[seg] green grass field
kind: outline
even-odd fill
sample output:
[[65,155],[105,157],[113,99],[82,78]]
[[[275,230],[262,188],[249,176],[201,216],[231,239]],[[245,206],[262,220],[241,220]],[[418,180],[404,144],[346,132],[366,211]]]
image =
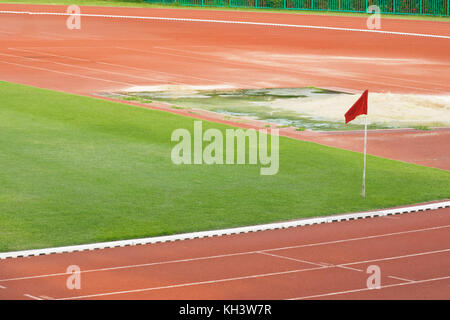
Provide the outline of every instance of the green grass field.
[[[179,128],[192,129],[194,119],[102,100],[39,89],[0,81],[0,252],[152,236],[247,225],[299,218],[357,211],[449,198],[450,172],[368,156],[367,188],[368,198],[360,198],[362,162],[361,154],[280,137],[280,168],[278,175],[264,176],[259,175],[259,165],[173,165],[170,158],[171,149],[176,143],[170,141],[172,130]],[[203,127],[223,130],[230,127],[220,124],[204,122]]]
[[[206,10],[220,10],[253,12],[269,12],[314,15],[326,15],[349,16],[354,16],[367,17],[368,14],[361,13],[339,12],[315,11],[294,10],[274,9],[241,8],[211,7],[189,6],[185,6],[166,4],[153,4],[147,3],[143,0],[0,0],[0,3],[34,4],[72,5],[89,6],[109,6],[132,7],[162,8]],[[382,14],[381,17],[384,18],[423,20],[444,21],[449,21],[450,17],[426,16],[416,15],[386,14]]]

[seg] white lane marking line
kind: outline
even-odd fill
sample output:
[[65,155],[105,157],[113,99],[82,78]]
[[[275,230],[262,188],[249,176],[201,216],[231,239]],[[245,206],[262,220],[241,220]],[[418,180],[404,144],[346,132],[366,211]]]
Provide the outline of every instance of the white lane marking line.
[[[99,78],[88,76],[77,74],[59,71],[51,69],[32,66],[24,64],[15,63],[3,61],[0,61],[0,63],[1,63],[18,66],[24,68],[28,68],[33,69],[50,72],[67,75],[69,76],[76,77],[84,78],[94,80],[102,81],[111,83],[115,83],[123,85],[132,86],[136,86],[136,84],[133,84],[129,83],[110,80]],[[0,53],[0,55],[5,55],[3,54]],[[2,259],[1,256],[0,259]]]
[[[43,31],[39,31],[39,34],[46,35],[50,37],[52,38],[50,39],[57,40],[65,40],[65,38],[63,37],[60,36],[62,35],[55,33],[47,32]],[[38,37],[40,36],[35,36]]]
[[[201,257],[184,259],[164,261],[141,264],[121,266],[86,270],[82,270],[81,273],[85,273],[105,271],[151,266],[167,264],[189,262],[202,260],[222,258],[243,255],[256,254],[264,252],[277,251],[288,249],[299,248],[332,244],[352,241],[363,240],[367,239],[368,237],[372,238],[376,238],[401,234],[427,231],[441,229],[442,227],[431,227],[433,228],[420,229],[398,232],[397,233],[381,234],[375,236],[371,236],[323,242],[293,246],[259,250],[219,255]],[[22,280],[47,277],[66,275],[66,273],[57,273],[53,274],[47,274],[41,275],[7,279],[0,279],[0,282]],[[373,260],[369,260],[358,262],[353,262],[345,264],[339,264],[339,266],[346,266],[355,264],[378,261],[381,259],[375,259]],[[449,249],[444,249],[446,250],[434,251],[427,253],[417,253],[412,255],[431,254],[448,251]],[[387,258],[380,258],[383,259],[392,259],[392,257]],[[409,256],[401,256],[402,258]],[[444,227],[450,227],[449,225]]]
[[[246,68],[258,69],[270,71],[272,72],[281,70],[281,68],[274,68],[254,63],[253,65],[249,64],[239,63],[235,61],[202,58],[183,55],[177,55],[159,52],[155,52],[158,54],[165,55],[172,55],[190,59],[193,59],[215,63],[229,64],[233,65],[242,66]],[[245,86],[245,85],[210,79],[201,77],[197,77],[183,74],[178,74],[134,67],[118,64],[102,62],[97,62],[95,63],[127,68],[142,71],[152,72],[172,76],[178,76],[217,83],[227,84],[235,86]],[[283,68],[284,73],[285,72],[303,75],[303,74],[312,75],[317,74],[313,72],[302,71]],[[122,47],[116,46],[107,48],[116,48],[124,50],[130,50],[147,53],[155,53],[154,51],[150,51],[139,49]],[[40,54],[44,54],[82,61],[90,61],[90,60],[66,56],[40,52]],[[423,82],[409,79],[397,78],[379,75],[377,77],[387,78],[409,82],[414,82],[421,83]],[[378,84],[383,83],[378,81],[368,81],[363,79],[353,78],[348,78],[353,81],[359,81]],[[402,88],[418,89],[428,91],[434,91],[432,90],[428,90],[421,87],[411,87],[393,84],[396,86]],[[195,53],[192,51],[175,49],[160,47],[153,47],[169,50],[173,50]],[[443,89],[448,87],[441,84],[435,84],[435,86],[441,86]],[[184,83],[171,80],[172,83],[185,84]],[[64,47],[41,47],[44,48],[66,48]],[[40,48],[38,47],[24,47],[27,48]],[[98,47],[90,47],[94,49]],[[29,50],[27,51],[31,52],[33,51]]]
[[168,289],[199,285],[220,283],[224,282],[241,280],[258,278],[265,277],[288,274],[297,273],[302,272],[330,268],[328,267],[314,267],[316,268],[302,269],[298,269],[286,271],[269,273],[263,274],[253,275],[238,277],[212,280],[197,282],[187,283],[172,285],[163,286],[138,289],[122,291],[104,293],[81,296],[69,297],[56,299],[58,300],[62,300],[79,299],[96,297],[121,294],[142,292],[149,291]]
[[[217,83],[227,84],[235,86],[246,86],[242,84],[233,83],[205,78],[186,75],[181,75],[181,76],[190,78]],[[435,91],[432,89],[428,89],[421,87],[409,86],[397,84],[389,84],[392,86],[400,88],[407,88],[417,90],[431,92]],[[384,84],[384,82],[370,80],[360,79],[362,78],[347,77],[347,80],[358,82],[370,83],[377,84]],[[247,65],[244,67],[248,68],[268,70],[274,71],[275,70],[281,70],[281,68],[276,69],[272,68],[268,68],[257,64],[255,65]],[[313,72],[294,70],[290,70],[282,69],[286,72],[304,75],[304,74],[311,75],[317,74]],[[115,46],[114,48],[125,50],[128,50],[147,53],[155,53],[152,51]],[[94,71],[108,73],[118,74],[130,77],[141,78],[140,76],[135,76],[127,74],[111,72],[104,70],[93,69]],[[171,76],[180,76],[179,74],[170,73],[158,71],[147,69],[146,71],[163,74]],[[13,50],[24,51],[33,52],[28,50],[12,48],[7,48]],[[101,62],[97,62],[100,64],[122,66],[120,65]],[[181,84],[186,84],[184,83],[171,80],[170,82]],[[80,66],[70,65],[71,67],[86,68]],[[150,78],[142,78],[148,80],[155,80]],[[170,55],[166,53],[159,53],[157,54]],[[54,56],[58,56],[58,55],[47,54]],[[66,56],[61,56],[59,57],[64,57],[71,58]],[[406,79],[402,79],[400,80],[409,81]],[[53,63],[61,64],[62,63],[52,62]],[[333,79],[335,77],[327,77]],[[187,58],[193,58],[191,57],[184,57]],[[42,54],[46,54],[48,53],[40,53]],[[175,56],[181,56],[180,54]],[[204,58],[199,60],[205,60]],[[50,60],[45,62],[51,62]],[[133,68],[136,69],[141,69],[139,68]],[[225,63],[229,62],[223,61]]]
[[[102,69],[98,69],[71,64],[45,60],[40,58],[27,57],[15,55],[0,53],[0,55],[4,55],[19,58],[37,61],[47,63],[51,63],[68,67],[82,69],[102,73],[118,75],[139,79],[146,80],[154,81],[156,80],[152,78],[139,76],[128,74],[117,72],[109,71]],[[19,49],[9,48],[7,48],[10,50],[23,51]]]
[[[234,65],[246,67],[250,67],[272,71],[276,71],[282,69],[287,72],[299,74],[306,74],[315,75],[314,72],[301,71],[277,67],[276,68],[263,65],[257,63],[250,60],[247,61],[247,63],[240,63],[236,61],[232,60],[226,60],[216,55],[207,54],[200,52],[189,50],[178,49],[166,47],[154,46],[153,48],[165,50],[169,50],[182,52],[190,54],[188,56],[184,55],[176,55],[178,56],[193,59],[201,60],[205,61],[209,61],[213,63],[221,63]],[[418,80],[408,79],[377,74],[377,77],[389,79],[399,81],[410,82],[414,83],[423,84],[423,81]],[[435,86],[447,89],[449,87],[441,83],[437,83],[427,82],[428,84],[432,84]],[[323,55],[324,60],[329,56]],[[193,58],[192,54],[198,55]],[[410,87],[416,89],[420,87]],[[387,60],[391,60],[392,59],[384,58]],[[382,83],[380,82],[373,82],[376,83]],[[203,56],[203,58],[197,56]],[[356,79],[355,77],[350,79]]]
[[374,259],[363,261],[340,264],[342,266],[346,266],[358,264],[363,264],[371,262],[385,261],[397,259],[407,258],[425,255],[440,253],[446,252],[450,251],[450,249],[445,249],[441,250],[438,250],[426,252],[411,254],[393,257],[381,258]]
[[[130,66],[112,63],[104,62],[98,62],[96,63],[100,64],[117,67],[126,68],[139,71],[151,72],[163,75],[174,77],[190,78],[191,79],[206,81],[222,84],[227,84],[235,86],[240,84],[234,84],[220,80],[216,80],[189,75],[185,74],[181,74],[165,72],[146,68],[141,68]],[[186,83],[173,80],[170,80],[171,83],[174,83],[184,85],[189,85]],[[241,85],[239,86],[243,86],[245,85]]]
[[273,254],[263,251],[256,252],[265,255],[272,256],[278,258],[289,260],[290,260],[303,263],[310,264],[323,267],[323,266],[327,266],[324,264],[311,262],[309,261],[298,259],[284,256]]
[[42,296],[39,297],[43,299],[46,300],[57,300],[55,298],[47,296],[42,295]]
[[[147,267],[167,264],[182,263],[196,261],[229,257],[242,255],[246,255],[258,253],[257,251],[253,252],[247,252],[228,254],[212,256],[201,257],[185,259],[173,260],[158,262],[147,263],[143,264],[129,265],[114,267],[101,268],[97,269],[81,270],[80,273],[89,273],[96,272],[117,270],[134,268],[143,267]],[[29,276],[16,278],[4,279],[0,279],[0,282],[23,280],[39,278],[58,276],[63,276],[68,274],[66,273],[56,273],[52,274],[46,274],[34,276]]]
[[66,58],[78,61],[87,62],[91,62],[92,60],[81,58],[65,56],[66,55],[58,55],[45,52],[42,52],[34,50],[21,49],[17,48],[9,47],[6,49],[13,50],[27,52],[39,54],[44,54],[50,56],[58,57],[62,58]]
[[260,251],[259,253],[279,258],[284,259],[290,260],[298,262],[311,264],[324,267],[328,267],[332,268],[336,267],[337,268],[341,268],[356,271],[361,272],[364,271],[356,268],[349,267],[342,265],[338,265],[330,263],[323,262],[317,263],[300,259],[292,258],[291,257],[274,254],[266,253],[268,252],[262,252]]
[[[284,68],[272,68],[265,66],[265,67],[257,64],[253,64],[253,68],[251,64],[246,65],[246,69],[247,68],[270,70],[274,72],[282,70],[285,72],[303,75],[317,75],[317,72],[295,70],[291,69],[287,70]],[[347,76],[345,80],[368,83],[377,84],[385,84],[386,82],[377,81],[364,79],[365,78],[358,78]],[[421,87],[403,85],[392,83],[391,82],[390,86],[401,88],[405,88],[418,90],[430,92],[434,92],[434,90]],[[146,53],[151,54],[155,54],[155,52],[146,50],[131,48],[122,47],[116,46],[116,47],[124,50],[128,50]],[[204,60],[204,59],[196,57],[187,56],[186,59],[191,59]],[[183,57],[182,55],[177,55],[165,53],[158,53],[156,54],[171,55]],[[331,76],[323,75],[323,78],[335,79],[335,77]]]
[[[398,81],[402,81],[415,83],[422,84],[423,86],[424,81],[409,79],[407,79],[399,77],[395,77],[384,75],[376,75],[379,77],[390,79]],[[426,83],[431,85],[445,89],[448,89],[449,87],[448,85],[441,83],[439,83],[429,82],[427,79]]]
[[[125,50],[139,52],[144,53],[151,54],[170,55],[182,57],[185,59],[195,59],[195,58],[188,56],[175,55],[166,53],[163,53],[145,50],[140,49],[123,47],[119,46],[114,47],[121,50]],[[238,85],[242,87],[246,85],[240,84],[232,83],[220,80],[215,80],[207,78],[195,76],[188,76],[195,79],[213,82],[224,84],[232,85],[234,86]],[[166,74],[173,75],[177,75],[179,74],[173,74],[165,72],[160,72]],[[179,75],[184,76],[185,75],[181,74]],[[196,59],[199,60],[203,60],[201,59]]]
[[[80,17],[94,17],[111,18],[130,19],[153,20],[169,21],[190,22],[215,23],[228,24],[254,25],[259,26],[284,27],[291,28],[313,29],[355,32],[396,35],[435,38],[450,39],[450,36],[443,35],[403,32],[380,30],[337,27],[325,26],[306,25],[286,24],[278,23],[258,22],[244,21],[228,20],[206,19],[184,18],[161,17],[147,16],[136,16],[116,15],[94,14],[79,14]],[[8,11],[2,10],[0,13],[5,14],[19,14],[42,15],[71,16],[67,13],[41,12],[15,11]]]
[[[435,203],[375,211],[346,214],[296,220],[243,227],[205,231],[203,231],[165,236],[136,239],[114,241],[71,246],[29,250],[0,253],[0,259],[12,258],[71,252],[89,250],[119,247],[141,245],[175,241],[180,240],[196,239],[208,237],[238,234],[252,232],[281,229],[333,222],[354,220],[358,219],[378,217],[395,214],[401,214],[422,211],[431,214],[432,210],[446,208],[450,206],[450,201],[444,201]],[[441,229],[450,227],[450,225],[414,230],[399,232],[392,234],[399,234]],[[327,243],[337,243],[349,240],[338,240]],[[362,237],[368,239],[380,237],[378,236]],[[283,248],[283,249],[299,247],[297,245]],[[313,244],[301,246],[313,246]],[[391,234],[386,234],[383,236],[388,236]],[[278,249],[270,249],[272,251]],[[357,238],[356,241],[362,238]]]
[[[200,57],[196,56],[192,56],[191,54],[187,55],[178,54],[158,51],[144,50],[143,49],[131,48],[117,46],[115,47],[120,49],[127,50],[131,50],[139,52],[169,56],[182,57],[180,58],[195,60],[217,64],[217,63],[228,64],[247,67],[248,69],[249,65],[248,64],[240,63],[234,61],[230,61],[222,59],[213,59]],[[277,70],[277,68],[272,68],[265,66],[265,68],[272,71]],[[157,48],[159,47],[155,47],[153,48]]]
[[358,292],[373,290],[376,292],[380,290],[393,287],[404,286],[408,285],[425,283],[434,281],[438,281],[450,279],[450,276],[436,278],[406,282],[401,283],[382,286],[378,289],[374,289],[364,288],[351,290],[321,294],[301,297],[294,298],[288,299],[291,300],[298,300],[315,298],[331,296]]
[[299,245],[283,247],[279,248],[270,249],[270,251],[277,251],[289,249],[293,249],[303,247],[310,247],[314,246],[341,243],[352,241],[356,241],[363,240],[372,239],[391,236],[412,233],[421,232],[426,231],[437,230],[450,227],[450,225],[446,225],[442,226],[434,227],[419,229],[415,229],[406,231],[402,231],[390,233],[367,236],[347,239],[330,241],[315,243]]
[[[306,269],[300,269],[278,272],[254,275],[221,279],[212,280],[180,284],[146,288],[111,292],[78,296],[68,297],[55,299],[58,300],[63,300],[80,299],[97,297],[102,296],[108,296],[112,295],[134,293],[167,289],[170,289],[184,287],[219,283],[233,281],[243,280],[282,275],[296,273],[319,270],[324,269],[328,269],[333,268],[330,266],[325,266],[321,267],[318,267]],[[435,280],[440,280],[450,278],[450,276],[446,277],[438,278],[416,281],[404,282],[399,284],[382,286],[381,289],[394,286],[413,284]],[[309,298],[315,296],[311,296],[307,297],[295,298],[289,300],[304,299]],[[331,295],[344,293],[340,292],[338,293],[330,293],[324,295]],[[366,290],[371,290],[366,288],[364,289],[357,289],[357,291]],[[356,292],[353,290],[348,291],[343,291],[346,292]],[[318,295],[315,297],[322,296],[323,295]]]
[[0,289],[6,289],[6,287],[1,285],[0,284]]
[[[111,63],[96,61],[63,55],[52,54],[50,53],[33,50],[22,49],[10,47],[9,50],[21,51],[51,56],[68,59],[78,60],[79,61],[88,62],[105,65],[126,68],[135,70],[139,71],[150,72],[163,75],[174,77],[182,77],[213,82],[215,83],[228,84],[232,84],[230,83],[224,82],[220,80],[215,80],[211,79],[180,74],[158,71],[151,69],[146,68],[146,69]],[[170,80],[169,82],[182,85],[186,85],[186,83],[173,80]],[[153,78],[143,77],[143,79],[150,80],[154,80]],[[109,73],[105,70],[92,69],[95,70]],[[118,48],[122,50],[125,48],[117,47],[109,47],[112,48]],[[122,75],[130,76],[134,76],[132,75],[120,73]],[[233,84],[234,87],[239,84]],[[132,50],[128,48],[124,49]],[[74,64],[70,66],[75,66]],[[79,65],[75,67],[80,67]]]
[[[134,265],[95,269],[86,270],[82,270],[81,273],[88,273],[106,271],[144,267],[167,264],[188,262],[220,258],[233,256],[255,254],[266,254],[267,251],[271,251],[274,249],[268,249],[266,250],[262,250],[220,255],[178,260],[174,260],[168,261]],[[442,250],[438,250],[429,252],[416,253],[408,255],[397,256],[370,260],[369,262],[381,261],[399,259],[418,256],[438,253],[450,251],[450,249],[446,249]],[[41,275],[16,278],[4,279],[0,279],[0,282],[16,281],[40,278],[52,277],[57,276],[66,276],[68,273],[55,273],[53,274],[45,274]],[[353,262],[346,264],[331,264],[327,263],[317,264],[321,267],[332,268],[336,267],[339,268],[343,268],[352,270],[361,271],[355,268],[348,267],[348,265],[359,264],[367,263],[369,261],[359,261],[357,262]],[[284,258],[289,259],[289,258],[281,256],[277,257]],[[301,260],[299,262],[307,262]]]
[[412,280],[408,279],[395,276],[390,275],[387,277],[394,279],[403,281],[408,282],[413,282],[416,280]]
[[359,269],[346,266],[342,265],[334,265],[335,267],[340,268],[351,270],[361,272],[363,272],[363,270]]
[[42,298],[36,297],[28,294],[24,294],[24,296],[28,297],[35,300],[44,300]]
[[45,48],[62,48],[81,49],[90,49],[92,48],[97,49],[101,48],[104,49],[108,49],[115,48],[112,46],[71,46],[49,46],[42,45],[38,46],[19,46],[22,48],[36,48],[40,49]]

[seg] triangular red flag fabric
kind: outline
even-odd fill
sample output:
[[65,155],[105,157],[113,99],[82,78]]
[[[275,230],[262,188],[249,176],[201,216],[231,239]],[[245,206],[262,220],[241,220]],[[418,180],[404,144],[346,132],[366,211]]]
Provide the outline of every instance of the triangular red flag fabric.
[[348,111],[346,112],[345,117],[346,122],[344,123],[347,123],[353,120],[358,116],[362,114],[366,114],[367,116],[368,102],[368,90],[365,90],[362,95]]

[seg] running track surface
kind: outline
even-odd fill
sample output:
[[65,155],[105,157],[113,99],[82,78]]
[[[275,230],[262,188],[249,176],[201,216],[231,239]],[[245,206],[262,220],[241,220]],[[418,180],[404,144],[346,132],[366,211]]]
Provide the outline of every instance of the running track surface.
[[[376,218],[372,218],[294,228],[218,237],[130,247],[6,260],[0,262],[0,299],[312,299],[450,299],[450,208]],[[81,270],[81,289],[68,290],[66,284],[69,275],[65,273],[69,265],[78,265]],[[371,289],[367,288],[368,267],[376,265],[381,270],[381,289]]]
[[[449,95],[450,89],[450,39],[345,31],[272,26],[182,21],[152,20],[96,17],[81,17],[81,30],[67,30],[65,16],[14,14],[0,13],[0,78],[4,80],[73,93],[88,95],[121,90],[134,86],[151,85],[196,85],[229,86],[243,88],[315,86],[357,92],[365,88],[375,92],[388,92]],[[273,23],[360,29],[366,29],[366,18],[265,13],[171,9],[154,9],[83,7],[82,14],[95,14]],[[443,146],[450,144],[450,130],[433,130],[424,132],[397,131],[371,132],[368,137],[368,154],[450,170],[450,149]],[[279,130],[282,135],[355,151],[362,151],[361,134],[299,132],[292,129]],[[450,36],[450,22],[382,19],[382,31],[403,32]],[[65,13],[65,6],[39,6],[8,4],[0,4],[0,11],[9,11]],[[224,122],[237,126],[246,126],[241,123],[217,119],[224,115],[209,116],[195,115],[171,108],[165,110],[207,120]]]
[[[450,299],[450,246],[449,239],[450,213],[448,208],[433,211],[215,238],[86,252],[4,260],[0,262],[0,299],[98,298],[117,299],[243,299],[340,298],[411,298]],[[1,15],[0,30],[1,79],[51,89],[87,95],[139,85],[177,84],[182,85],[227,85],[239,87],[278,87],[311,85],[357,91],[364,87],[372,91],[435,94],[449,93],[450,41],[434,38],[308,29],[291,30],[279,27],[187,22],[83,18],[81,31],[65,29],[65,16]],[[185,10],[147,10],[90,7],[81,9],[86,13],[136,15],[231,20],[357,28],[365,28],[365,19],[298,15]],[[383,132],[378,147],[369,152],[396,159],[449,169],[448,152],[442,149],[449,140],[448,129],[416,134],[414,141],[407,131],[394,134]],[[382,21],[384,30],[450,35],[449,23],[387,19]],[[296,138],[352,149],[359,138],[354,135],[337,133],[320,137],[304,135]],[[70,265],[79,265],[82,272],[82,290],[67,290],[65,269]],[[379,265],[382,276],[382,289],[367,290],[368,265]],[[64,12],[65,7],[0,5],[0,10]],[[385,146],[402,135],[406,144],[403,154]]]
[[[84,94],[108,90],[119,90],[130,86],[171,84],[208,85],[228,85],[240,88],[297,87],[314,85],[320,87],[337,87],[360,92],[362,87],[377,92],[397,92],[431,94],[450,94],[449,71],[450,63],[450,39],[358,32],[258,25],[232,24],[201,22],[92,17],[81,17],[81,30],[67,30],[66,25],[67,16],[44,16],[21,14],[0,14],[0,44],[2,79],[47,88]],[[82,7],[82,14],[113,14],[117,15],[257,22],[367,29],[365,18],[349,17],[219,11],[191,10]],[[450,22],[382,19],[382,31],[391,31],[450,36]],[[0,11],[65,12],[67,7],[0,4]]]

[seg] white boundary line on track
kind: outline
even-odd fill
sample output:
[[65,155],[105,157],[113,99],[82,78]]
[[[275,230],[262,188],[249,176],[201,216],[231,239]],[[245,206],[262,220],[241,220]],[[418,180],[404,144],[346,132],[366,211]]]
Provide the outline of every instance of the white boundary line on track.
[[[158,71],[151,69],[138,68],[130,66],[116,64],[103,62],[95,62],[99,64],[146,71],[166,75],[173,76],[175,75],[187,78],[206,81],[216,83],[241,87],[246,87],[247,85],[227,81],[211,79],[207,78],[181,74]],[[251,66],[239,63],[227,61],[214,60],[202,58],[194,58],[194,60],[206,61],[225,64],[229,64],[243,66],[257,70],[261,69],[267,71],[282,70],[279,68],[274,68],[258,65]],[[8,50],[24,52],[34,52],[34,53],[63,58],[78,60],[80,59],[65,55],[60,55],[39,51],[20,48],[9,47]],[[151,51],[133,48],[129,48],[118,46],[114,46],[110,49],[126,50],[150,54],[167,55],[182,57],[182,55]],[[405,88],[430,92],[435,92],[435,90],[427,89],[420,87],[396,84],[391,83],[390,86],[401,88]],[[381,84],[386,82],[360,79],[353,77],[347,77],[348,80],[356,82],[360,82],[376,84]],[[283,70],[293,74],[308,75],[313,75],[317,73],[310,71],[288,70]],[[181,84],[187,84],[187,83],[170,80],[170,83]],[[45,60],[34,58],[27,58],[40,61],[44,61]],[[409,80],[399,78],[398,80],[409,82]],[[96,70],[100,72],[108,73],[107,69],[103,71],[99,70]],[[80,68],[80,66],[72,65],[75,67]],[[91,60],[82,59],[89,62]],[[132,75],[128,75],[128,77],[133,77]],[[192,56],[187,58],[192,59]],[[56,62],[51,62],[54,63],[61,64]],[[26,58],[26,57],[21,56],[22,58]],[[49,60],[44,62],[50,62]]]
[[[190,55],[187,57],[192,58],[194,54],[196,59],[202,61],[208,61],[214,63],[224,63],[248,67],[248,63],[242,63],[235,60],[221,60],[216,56],[209,55],[205,55],[205,53],[197,51],[166,47],[155,46],[152,48],[168,51],[174,51],[186,53]],[[423,84],[423,81],[395,77],[383,75],[376,75],[378,77],[403,81],[421,84]],[[278,67],[265,66],[258,64],[254,64],[254,67],[261,68],[261,69],[275,71],[281,69]],[[283,70],[298,74],[314,74],[314,72],[301,72],[294,70],[289,70],[286,68]],[[443,86],[442,83],[438,83],[426,82],[429,84],[443,88],[447,88],[447,86]],[[380,59],[392,61],[396,58],[376,58],[379,60]],[[363,58],[361,57],[350,57],[353,58]],[[374,83],[380,83],[378,82],[371,82]],[[167,55],[169,53],[163,53]],[[199,55],[204,57],[198,57]],[[367,59],[371,59],[369,56]],[[400,58],[395,60],[401,60]]]
[[[267,66],[258,65],[253,64],[253,67],[247,63],[246,68],[249,69],[249,68],[266,70],[279,71],[287,72],[302,75],[313,75],[318,74],[314,71],[294,70],[292,69],[288,70],[285,68],[275,68]],[[118,46],[113,47],[115,48],[133,51],[146,53],[150,54],[169,55],[182,57],[182,55],[176,55],[168,53],[158,52],[147,50],[133,48],[129,48]],[[392,87],[405,88],[417,90],[418,89],[423,91],[434,92],[434,90],[428,89],[421,87],[412,86],[390,83],[389,85]],[[346,77],[346,79],[352,81],[357,82],[361,82],[375,84],[385,84],[386,82],[370,80],[354,77]],[[201,60],[205,61],[206,59],[195,57],[189,56],[188,59]],[[335,76],[324,76],[324,78],[328,78],[335,79]],[[217,61],[223,64],[230,63],[230,62],[225,60],[221,62]],[[242,63],[237,63],[231,62],[232,64],[246,65]],[[223,84],[227,84],[227,82],[222,82]],[[212,61],[209,58],[208,61]]]
[[[75,16],[85,17],[117,18],[126,19],[157,20],[170,21],[193,22],[219,23],[226,24],[234,24],[253,25],[262,26],[285,27],[292,28],[315,29],[356,32],[360,32],[384,34],[423,37],[433,38],[450,39],[450,36],[403,32],[387,31],[368,29],[360,29],[339,27],[304,25],[289,24],[262,22],[241,21],[227,20],[206,19],[184,18],[163,17],[145,16],[108,15],[102,14],[79,14]],[[40,15],[67,16],[74,16],[73,14],[64,13],[46,12],[11,11],[1,10],[0,14],[17,14]]]
[[[110,80],[101,78],[88,76],[86,75],[78,74],[67,72],[60,71],[52,69],[34,66],[20,63],[16,63],[4,61],[0,61],[0,63],[17,66],[24,68],[34,69],[37,70],[50,72],[67,75],[67,76],[83,78],[94,80],[102,81],[110,83],[117,83],[123,85],[132,86],[136,86],[136,84],[129,83],[127,82]],[[7,55],[5,54],[4,54],[0,53],[0,55]]]
[[[113,63],[109,63],[101,61],[97,61],[93,63],[121,68],[125,68],[142,71],[149,72],[166,76],[177,76],[177,78],[182,77],[222,84],[228,84],[234,87],[239,84],[234,83],[226,82],[220,80],[216,80],[202,77],[195,77],[195,76],[159,71],[147,68],[141,68]],[[109,73],[128,76],[141,79],[154,81],[159,80],[151,77],[146,77],[135,75],[126,74],[122,73],[109,71],[104,69],[96,69],[70,64],[44,60],[39,58],[30,58],[22,56],[14,56],[26,59],[37,60],[43,62],[58,64],[95,71],[101,73]],[[24,52],[28,52],[38,54],[56,57],[66,59],[82,61],[87,62],[91,62],[93,61],[85,59],[64,55],[60,55],[41,51],[31,50],[20,48],[9,47],[8,50]],[[171,80],[168,83],[173,84],[187,85],[188,83]],[[111,49],[117,48],[121,50],[125,49],[128,50],[134,50],[129,48],[115,47],[107,47]],[[0,55],[8,55],[4,53],[0,53]],[[136,83],[134,86],[138,86]]]
[[[328,293],[309,296],[294,298],[288,299],[291,300],[298,300],[311,299],[323,297],[327,297],[337,295],[360,292],[365,291],[373,290],[373,288],[369,288],[364,288],[358,289],[336,292]],[[438,281],[450,279],[450,276],[444,276],[446,277],[442,277],[422,280],[412,281],[401,283],[382,286],[378,289],[384,289],[394,287],[410,285],[417,284],[426,283],[434,281]],[[373,291],[376,292],[378,291]]]
[[[299,269],[284,271],[261,274],[251,275],[236,277],[213,280],[209,280],[178,284],[144,288],[111,292],[102,293],[60,298],[55,299],[57,300],[64,300],[83,299],[103,296],[107,296],[124,294],[145,292],[152,291],[187,287],[228,282],[233,281],[245,280],[252,279],[297,273],[327,269],[335,267],[333,264],[329,266],[318,267],[303,269]],[[415,284],[424,282],[449,279],[450,275],[445,277],[437,278],[416,281],[412,280],[398,284],[386,285],[379,288],[382,289],[394,286]],[[369,290],[371,290],[367,288],[363,289],[351,290],[341,292],[324,294],[324,296]],[[316,296],[312,296],[297,298],[292,298],[288,300],[303,299],[322,296],[321,294]]]
[[196,232],[164,236],[136,239],[106,242],[89,244],[70,246],[40,249],[0,253],[0,259],[34,256],[92,250],[119,247],[142,245],[200,238],[229,235],[252,232],[281,229],[318,224],[344,221],[401,214],[420,211],[431,210],[450,207],[450,200],[446,200],[441,202],[398,208],[356,213],[336,215],[330,216],[313,218],[266,224],[243,227],[216,230]]
[[[370,263],[372,262],[387,261],[441,253],[450,251],[450,249],[445,249],[426,252],[413,253],[399,256],[394,256],[361,261],[356,261],[338,264],[332,264],[323,262],[317,263],[305,260],[295,259],[285,256],[273,254],[269,254],[268,252],[307,247],[340,243],[377,238],[396,235],[401,235],[418,232],[437,230],[450,227],[450,225],[445,226],[434,227],[423,229],[418,229],[385,234],[381,234],[364,237],[336,240],[316,243],[312,243],[293,246],[273,248],[253,251],[248,251],[210,256],[205,256],[174,260],[160,261],[130,265],[125,265],[110,267],[106,267],[94,269],[81,270],[80,273],[84,274],[88,273],[108,271],[157,266],[169,264],[173,264],[224,258],[255,254],[263,254],[282,259],[286,259],[303,263],[316,265],[322,267],[340,267],[356,270],[347,266],[353,265]],[[44,274],[12,278],[0,279],[0,283],[50,277],[61,276],[66,276],[68,273],[53,273],[51,274]]]
[[[136,75],[126,74],[126,73],[110,71],[102,69],[97,69],[78,65],[74,64],[63,63],[54,61],[49,61],[39,58],[35,58],[17,55],[10,54],[0,53],[0,55],[8,56],[12,57],[19,58],[36,61],[46,63],[51,63],[62,66],[76,68],[84,70],[94,71],[94,72],[110,74],[123,76],[125,77],[134,78],[138,79],[145,80],[155,81],[155,79],[150,77],[145,77]],[[7,48],[10,50],[19,51],[23,51],[23,50],[11,48]]]
[[42,298],[36,297],[32,295],[28,294],[25,294],[23,295],[34,300],[44,300]]
[[[89,298],[103,296],[151,291],[176,288],[195,286],[209,284],[214,284],[227,282],[260,278],[281,275],[298,273],[321,270],[335,268],[342,268],[362,272],[362,270],[348,267],[345,266],[352,263],[347,264],[329,264],[303,269],[298,269],[276,272],[241,276],[237,277],[209,280],[194,282],[177,284],[128,290],[93,294],[81,296],[58,298],[51,298],[49,299],[62,300]],[[370,261],[380,261],[405,258],[425,255],[443,252],[448,252],[450,249],[444,249],[435,251],[418,253],[407,255],[397,256],[372,260]],[[53,274],[20,278],[3,280],[4,281],[8,281],[32,279],[39,278],[57,276],[66,276],[66,273],[61,273],[59,274]],[[391,276],[387,276],[391,278],[406,282],[406,284],[413,284],[422,282],[422,280],[412,280]],[[98,270],[82,271],[85,272],[104,271],[104,269],[96,269]],[[343,291],[338,293],[353,292],[354,290]],[[43,296],[39,296],[45,300],[49,297]],[[277,256],[280,258],[287,258],[282,256]],[[354,262],[357,263],[366,263],[364,262]],[[116,268],[107,268],[111,270]],[[337,294],[337,293],[333,293],[330,295]],[[298,262],[302,262],[299,259]],[[361,289],[357,289],[358,292]]]

